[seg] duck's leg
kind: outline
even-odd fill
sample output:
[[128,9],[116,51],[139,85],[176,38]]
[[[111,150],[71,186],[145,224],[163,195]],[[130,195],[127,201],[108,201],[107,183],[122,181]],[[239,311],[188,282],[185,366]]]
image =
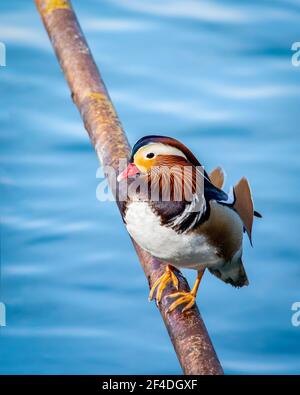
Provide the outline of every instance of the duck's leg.
[[198,289],[205,270],[204,268],[203,270],[199,271],[198,272],[197,278],[193,287],[191,291],[189,292],[178,292],[168,295],[167,298],[174,298],[178,297],[178,299],[171,304],[168,310],[168,312],[172,312],[174,310],[180,305],[185,303],[187,305],[183,308],[183,312],[191,308],[195,303],[195,301]]
[[173,271],[174,268],[170,265],[167,265],[166,268],[165,273],[156,280],[152,287],[150,291],[149,298],[150,302],[153,298],[154,293],[157,288],[156,297],[156,302],[160,302],[162,295],[163,291],[169,282],[173,282],[172,283],[177,290],[178,290],[178,286],[179,282],[178,279]]

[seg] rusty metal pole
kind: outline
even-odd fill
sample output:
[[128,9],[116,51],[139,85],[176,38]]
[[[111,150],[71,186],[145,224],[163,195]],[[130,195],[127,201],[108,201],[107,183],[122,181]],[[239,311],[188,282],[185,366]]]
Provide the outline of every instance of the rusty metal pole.
[[[126,137],[95,63],[89,48],[80,27],[70,1],[66,0],[35,0],[36,4],[69,86],[72,93],[72,97],[81,114],[86,129],[94,146],[99,159],[103,166],[111,166],[117,170],[120,158],[129,158],[130,148]],[[164,297],[162,303],[158,306],[184,373],[197,375],[212,374],[223,374],[223,371],[197,307],[183,313],[177,310],[170,313],[166,312],[168,305]],[[163,273],[163,268],[158,260],[152,257],[144,251],[133,241],[134,246],[150,286]],[[184,278],[180,275],[180,289],[189,291],[189,286]],[[174,291],[170,285],[166,292]],[[120,209],[121,203],[117,201]]]

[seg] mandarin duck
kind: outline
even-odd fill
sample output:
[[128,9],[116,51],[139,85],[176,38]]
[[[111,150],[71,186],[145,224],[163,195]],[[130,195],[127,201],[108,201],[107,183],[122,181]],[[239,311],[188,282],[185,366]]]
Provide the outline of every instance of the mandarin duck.
[[[156,301],[160,303],[165,286],[171,282],[178,291],[166,297],[177,298],[170,306],[168,312],[172,311],[180,305],[185,305],[183,311],[191,308],[194,304],[199,285],[206,269],[223,281],[237,287],[248,285],[248,280],[242,260],[243,244],[243,232],[247,233],[252,246],[251,232],[254,216],[261,217],[259,213],[254,210],[250,187],[246,178],[242,178],[231,190],[228,194],[222,190],[224,179],[224,174],[221,168],[217,168],[208,175],[200,163],[188,148],[177,140],[169,137],[152,135],[141,138],[134,146],[129,163],[126,169],[119,174],[117,182],[134,177],[134,185],[124,205],[123,212],[124,221],[129,233],[139,246],[166,264],[164,273],[153,285],[150,291],[149,300],[156,294]],[[182,292],[178,290],[178,270],[183,268],[195,269],[198,273],[196,281],[190,292]]]

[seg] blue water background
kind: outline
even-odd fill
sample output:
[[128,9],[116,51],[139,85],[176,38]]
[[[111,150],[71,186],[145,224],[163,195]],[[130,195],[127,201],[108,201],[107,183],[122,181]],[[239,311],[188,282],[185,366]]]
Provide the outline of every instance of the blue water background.
[[[300,328],[291,325],[292,303],[300,300],[299,193],[300,152],[299,135],[300,68],[291,64],[291,43],[300,40],[300,1],[266,0],[241,1],[145,0],[74,0],[74,5],[83,29],[131,143],[148,133],[172,135],[187,144],[208,169],[222,164],[227,174],[227,188],[245,174],[251,182],[256,207],[265,217],[254,225],[254,249],[245,238],[244,259],[250,281],[249,287],[237,291],[207,273],[199,290],[198,304],[226,373],[300,373]],[[147,303],[148,285],[114,203],[97,201],[96,196],[98,162],[43,27],[33,1],[1,1],[0,10],[0,40],[7,46],[7,67],[0,67],[1,181],[1,247],[2,275],[0,300],[7,305],[7,326],[0,329],[0,373],[43,373],[146,374],[181,373],[180,367],[155,304]],[[195,272],[186,272],[190,283],[195,279]]]

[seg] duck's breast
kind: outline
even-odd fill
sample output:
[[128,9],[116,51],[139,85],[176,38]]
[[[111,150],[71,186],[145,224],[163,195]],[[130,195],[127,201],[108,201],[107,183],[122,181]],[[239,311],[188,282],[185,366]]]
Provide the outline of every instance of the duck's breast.
[[196,232],[178,233],[171,228],[161,224],[160,216],[155,214],[147,202],[139,202],[135,201],[128,204],[125,216],[125,220],[128,231],[133,238],[141,247],[152,255],[160,259],[167,261],[175,266],[199,269],[201,265],[206,266],[211,266],[221,264],[222,260],[217,253],[217,248],[210,243],[207,237]]

